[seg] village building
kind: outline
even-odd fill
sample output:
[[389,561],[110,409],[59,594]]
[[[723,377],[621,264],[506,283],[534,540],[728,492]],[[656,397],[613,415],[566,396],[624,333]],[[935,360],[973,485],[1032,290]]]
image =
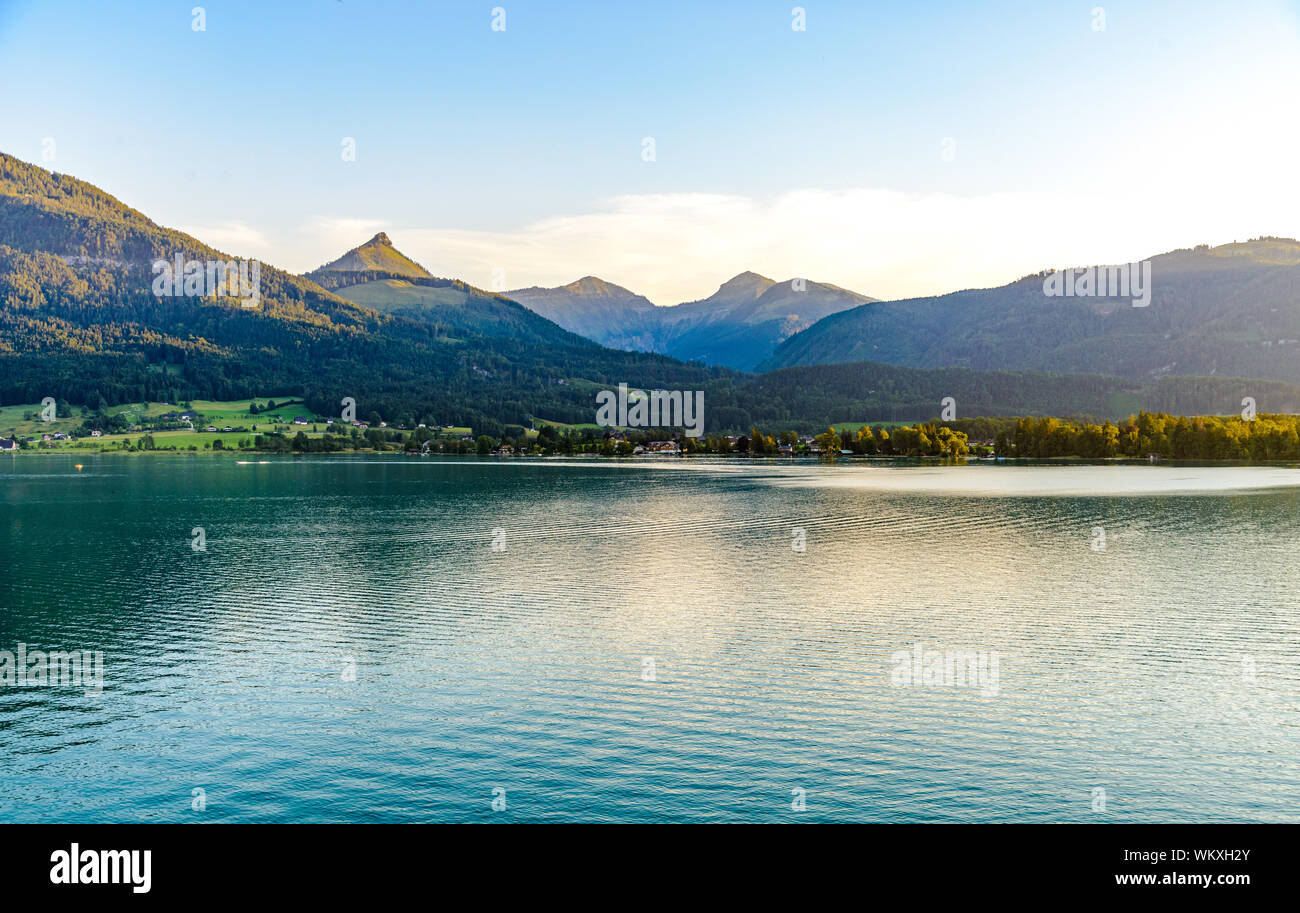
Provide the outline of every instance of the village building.
[[667,440],[665,441],[656,441],[650,442],[644,445],[644,451],[652,453],[660,453],[675,454],[680,453],[680,446],[675,440]]

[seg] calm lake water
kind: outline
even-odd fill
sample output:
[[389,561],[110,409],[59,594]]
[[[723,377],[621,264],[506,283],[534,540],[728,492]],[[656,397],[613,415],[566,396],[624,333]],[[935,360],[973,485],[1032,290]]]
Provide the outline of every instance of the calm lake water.
[[[1300,821],[1300,468],[1148,466],[889,466],[687,461],[653,463],[351,457],[318,459],[61,455],[0,458],[0,650],[103,650],[103,689],[0,685],[0,821]],[[975,651],[984,672],[976,681],[929,677],[933,650]]]

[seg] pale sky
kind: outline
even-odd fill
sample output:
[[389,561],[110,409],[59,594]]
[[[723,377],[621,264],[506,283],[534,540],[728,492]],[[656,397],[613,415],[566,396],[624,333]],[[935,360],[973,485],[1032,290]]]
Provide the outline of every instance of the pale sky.
[[[1141,259],[1174,248],[1273,234],[1300,237],[1300,5],[1295,2],[951,3],[877,4],[805,1],[806,31],[792,30],[791,3],[501,2],[506,30],[493,30],[492,4],[206,2],[203,29],[196,32],[190,4],[140,2],[127,7],[9,0],[0,4],[0,151],[93,182],[163,224],[182,229],[229,252],[300,272],[317,267],[381,230],[432,272],[491,288],[500,269],[507,287],[560,284],[593,274],[667,304],[704,297],[734,274],[750,269],[779,280],[801,275],[886,299],[1002,284],[1039,269]],[[356,142],[354,162],[340,154],[347,137]],[[643,157],[646,137],[654,139],[654,161]]]

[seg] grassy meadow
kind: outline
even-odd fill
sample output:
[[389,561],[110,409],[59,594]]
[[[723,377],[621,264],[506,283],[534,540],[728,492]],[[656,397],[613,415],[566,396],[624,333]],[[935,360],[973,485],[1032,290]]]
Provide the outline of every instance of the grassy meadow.
[[[43,449],[82,450],[112,449],[136,442],[145,434],[153,435],[156,447],[163,449],[210,449],[214,440],[221,439],[224,447],[235,448],[242,437],[251,441],[257,434],[275,431],[293,433],[302,430],[308,434],[323,433],[330,420],[309,410],[299,398],[287,394],[234,401],[194,400],[183,405],[156,402],[125,404],[109,407],[104,411],[110,416],[122,416],[133,425],[148,423],[167,413],[196,412],[199,416],[194,429],[148,431],[144,429],[62,441],[43,442]],[[11,438],[39,437],[59,433],[73,434],[94,413],[88,408],[60,403],[58,417],[47,422],[39,418],[43,407],[39,402],[0,407],[0,437]],[[249,411],[253,401],[262,407],[268,400],[277,403],[272,412],[255,415]],[[292,418],[307,417],[313,424],[307,426],[293,425]],[[268,420],[270,415],[280,415],[286,421],[277,423]],[[229,432],[219,430],[228,426],[245,430]],[[201,431],[208,426],[218,427],[217,433]]]

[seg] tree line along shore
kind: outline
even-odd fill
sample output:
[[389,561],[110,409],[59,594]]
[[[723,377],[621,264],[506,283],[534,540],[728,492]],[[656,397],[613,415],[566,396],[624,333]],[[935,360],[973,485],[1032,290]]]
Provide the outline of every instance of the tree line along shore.
[[1262,413],[1251,417],[1185,416],[1140,412],[1118,422],[1048,417],[992,417],[911,423],[845,423],[816,434],[751,428],[747,433],[690,437],[678,429],[637,429],[570,426],[538,421],[533,428],[507,424],[502,435],[474,434],[470,428],[389,426],[373,415],[370,422],[344,422],[307,416],[296,418],[298,427],[273,421],[270,428],[222,425],[203,429],[164,427],[106,435],[88,424],[53,435],[0,438],[0,449],[9,451],[182,452],[335,453],[353,451],[394,452],[415,454],[668,456],[711,455],[810,456],[832,459],[840,456],[1041,459],[1061,458],[1238,461],[1300,461],[1300,415]]

